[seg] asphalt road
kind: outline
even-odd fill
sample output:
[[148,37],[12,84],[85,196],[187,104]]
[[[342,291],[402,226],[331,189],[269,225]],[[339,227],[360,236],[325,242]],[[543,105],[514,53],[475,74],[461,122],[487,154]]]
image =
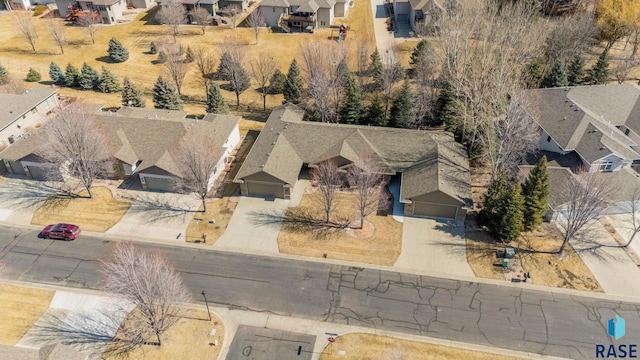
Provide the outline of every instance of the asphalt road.
[[[640,305],[526,289],[341,266],[311,262],[245,255],[187,248],[140,244],[145,249],[163,251],[183,274],[196,299],[201,302],[201,291],[205,290],[209,301],[221,306],[375,328],[556,356],[576,358],[595,358],[595,344],[640,344]],[[85,236],[71,242],[39,239],[36,232],[0,227],[0,261],[7,265],[3,277],[16,280],[92,289],[99,288],[99,259],[108,255],[113,242]],[[616,341],[606,334],[607,322],[615,313],[626,319],[626,336]]]

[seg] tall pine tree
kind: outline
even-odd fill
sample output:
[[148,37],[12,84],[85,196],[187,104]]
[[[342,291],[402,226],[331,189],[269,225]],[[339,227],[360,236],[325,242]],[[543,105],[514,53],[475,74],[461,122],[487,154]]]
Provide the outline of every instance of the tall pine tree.
[[415,106],[412,93],[408,81],[405,80],[401,89],[397,96],[394,98],[390,112],[389,120],[387,125],[390,127],[406,127],[411,125],[415,119]]
[[109,42],[108,48],[108,52],[109,56],[113,61],[118,63],[123,62],[127,60],[129,56],[128,50],[123,46],[121,42],[114,38],[111,38]]
[[221,93],[219,85],[215,82],[211,82],[207,96],[207,108],[206,112],[216,114],[228,114],[229,110],[228,105],[226,101],[223,97]]
[[548,88],[552,88],[563,87],[570,85],[569,84],[564,68],[562,64],[558,62],[554,66],[547,76],[544,81],[544,87]]
[[359,85],[353,74],[349,73],[346,77],[346,82],[344,88],[344,100],[341,108],[340,109],[340,122],[350,124],[360,124],[364,113],[363,95]]
[[478,223],[487,227],[492,234],[501,240],[507,241],[516,239],[524,229],[524,217],[523,213],[524,201],[519,185],[507,186],[504,174],[500,174],[490,185],[484,196],[484,203],[478,215]]
[[529,174],[522,186],[522,194],[524,198],[524,230],[533,230],[541,224],[544,216],[548,209],[548,197],[550,193],[549,183],[549,179],[546,156],[543,156]]
[[283,91],[284,83],[286,82],[287,76],[284,74],[278,69],[276,69],[276,70],[273,74],[269,82],[268,93],[271,94],[281,94]]
[[283,103],[288,103],[299,104],[302,99],[303,84],[302,79],[298,65],[296,59],[293,59],[288,70],[287,77],[283,87],[283,91],[284,99]]
[[65,83],[67,87],[77,87],[78,85],[78,79],[80,75],[80,73],[78,69],[74,66],[72,64],[68,64],[65,71]]
[[122,100],[122,105],[126,106],[145,108],[146,104],[142,93],[126,76],[123,81],[123,85],[121,94]]
[[64,73],[60,67],[55,63],[51,61],[49,68],[49,75],[54,84],[59,85],[64,85],[65,83],[65,77]]
[[409,70],[409,75],[413,77],[417,76],[418,73],[428,71],[433,71],[433,67],[435,66],[435,52],[433,46],[427,40],[423,39],[418,42],[411,55],[409,63],[411,66]]
[[454,134],[456,141],[462,143],[464,136],[464,125],[462,121],[462,109],[460,101],[455,95],[453,86],[448,81],[444,81],[440,92],[434,106],[433,113],[436,122],[444,125],[446,130]]
[[153,88],[153,97],[154,107],[158,109],[178,110],[182,110],[183,103],[179,95],[175,86],[165,79],[160,75],[157,80]]
[[77,81],[79,86],[84,90],[90,90],[96,88],[100,83],[100,77],[99,73],[85,62],[82,67],[80,74]]
[[370,103],[366,110],[366,116],[362,119],[361,124],[365,125],[382,126],[386,126],[387,121],[384,107],[384,103],[382,98],[379,93],[375,93],[372,98]]
[[98,87],[105,93],[112,93],[117,92],[121,90],[119,81],[113,73],[109,70],[103,66],[102,71],[100,78],[100,83]]
[[607,55],[604,51],[600,56],[597,62],[594,66],[590,71],[589,78],[589,84],[595,85],[606,84],[608,79],[609,73],[609,63]]
[[580,85],[584,83],[584,72],[585,60],[582,55],[578,54],[572,60],[569,67],[567,79],[570,86],[575,86]]
[[382,91],[384,84],[384,67],[381,58],[380,54],[377,47],[370,56],[371,62],[370,67],[370,71],[373,81],[373,91]]

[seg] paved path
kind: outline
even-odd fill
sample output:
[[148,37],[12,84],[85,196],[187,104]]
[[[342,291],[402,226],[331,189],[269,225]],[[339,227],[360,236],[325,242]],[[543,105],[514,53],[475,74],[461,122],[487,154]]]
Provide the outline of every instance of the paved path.
[[[282,316],[289,316],[330,323],[367,327],[373,329],[425,336],[534,353],[575,358],[592,357],[596,343],[610,344],[612,340],[606,333],[607,320],[617,314],[626,319],[625,343],[640,343],[640,304],[612,296],[548,288],[527,284],[513,284],[465,278],[449,279],[407,274],[379,269],[229,253],[186,247],[170,247],[141,243],[140,248],[164,252],[183,274],[186,283],[198,300],[203,289],[216,306]],[[98,260],[108,253],[112,243],[99,237],[84,236],[72,242],[37,239],[37,232],[0,227],[0,260],[7,265],[4,275],[7,279],[93,289],[97,288],[100,279]]]
[[406,23],[400,24],[396,32],[387,31],[386,21],[387,17],[384,7],[384,0],[370,0],[371,2],[373,18],[375,39],[378,50],[380,52],[383,62],[385,62],[385,54],[389,51],[393,49],[396,44],[413,39],[409,37],[410,30],[410,24]]

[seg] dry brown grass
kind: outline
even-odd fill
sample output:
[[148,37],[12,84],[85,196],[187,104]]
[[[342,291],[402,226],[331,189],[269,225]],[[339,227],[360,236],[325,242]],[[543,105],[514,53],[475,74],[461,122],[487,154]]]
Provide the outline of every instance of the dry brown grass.
[[[521,263],[523,272],[529,272],[531,276],[530,281],[535,284],[555,287],[600,292],[604,292],[589,269],[571,246],[567,246],[562,256],[550,253],[559,249],[563,239],[553,224],[543,223],[537,230],[523,234],[518,240],[507,245],[516,248],[517,256]],[[467,233],[467,261],[477,277],[505,280],[505,277],[500,267],[493,265],[500,263],[496,257],[496,249],[506,247],[486,232],[473,231]],[[522,278],[522,272],[518,271],[518,277]]]
[[[102,187],[92,188],[93,198],[80,197],[76,198],[50,198],[34,213],[31,224],[44,226],[48,224],[53,224],[61,222],[66,222],[73,223],[81,227],[82,230],[100,232],[104,232],[120,221],[124,215],[130,208],[131,204],[127,202],[116,201],[113,197],[111,192],[108,188]],[[83,196],[87,196],[87,192],[83,191],[78,195]]]
[[[208,321],[207,311],[189,310],[187,317],[181,319],[164,333],[162,346],[146,345],[129,353],[129,359],[136,359],[171,360],[178,359],[217,359],[224,340],[224,326],[218,317],[212,314],[212,321]],[[217,331],[215,335],[209,335],[214,327]],[[127,319],[122,323],[126,325]],[[105,358],[114,360],[116,358]]]
[[[326,228],[320,225],[304,225],[297,223],[286,223],[292,221],[294,216],[299,216],[303,214],[308,218],[321,221],[324,217],[320,200],[320,191],[310,194],[304,195],[299,206],[289,209],[287,214],[288,218],[283,225],[278,236],[278,242],[280,253],[317,257],[322,257],[326,254],[327,258],[383,265],[393,265],[400,254],[402,241],[402,223],[393,220],[392,216],[379,216],[374,213],[365,219],[373,225],[374,233],[372,237],[362,239],[351,236],[343,228]],[[359,217],[350,202],[354,195],[340,192],[337,197],[335,211],[332,217],[333,222],[347,223],[351,221],[359,221]]]
[[[210,245],[214,244],[223,234],[226,229],[236,207],[238,202],[232,202],[229,197],[215,199],[212,201],[207,201],[207,213],[202,213],[202,205],[189,224],[186,233],[186,242],[193,242],[202,243],[203,234],[206,234],[206,240],[205,244]],[[209,223],[210,219],[216,220],[214,224]],[[195,219],[201,219],[200,221]]]
[[15,345],[26,333],[48,308],[55,292],[53,291],[17,286],[6,284],[0,284],[0,319],[0,344],[11,345]]
[[[521,359],[521,358],[458,348],[449,346],[439,345],[370,334],[360,333],[352,333],[337,337],[334,343],[326,346],[323,350],[320,357],[321,360],[332,360],[347,359],[351,360],[382,359],[423,360],[434,359],[465,359],[488,360],[503,360]],[[346,350],[346,356],[339,355],[338,350]]]
[[334,25],[338,25],[345,23],[351,31],[348,32],[346,41],[342,44],[348,44],[355,41],[369,41],[372,50],[376,46],[375,41],[373,19],[371,3],[365,0],[354,0],[354,6],[348,10],[347,19],[339,18],[334,20]]

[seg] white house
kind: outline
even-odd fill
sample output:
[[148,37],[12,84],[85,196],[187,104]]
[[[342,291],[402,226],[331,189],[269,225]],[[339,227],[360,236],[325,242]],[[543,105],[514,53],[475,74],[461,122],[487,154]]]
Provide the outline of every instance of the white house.
[[27,131],[31,130],[40,125],[46,120],[49,112],[59,106],[57,95],[58,89],[47,87],[36,87],[26,91],[24,94],[10,94],[0,93],[0,129],[0,148],[8,146],[14,142]]

